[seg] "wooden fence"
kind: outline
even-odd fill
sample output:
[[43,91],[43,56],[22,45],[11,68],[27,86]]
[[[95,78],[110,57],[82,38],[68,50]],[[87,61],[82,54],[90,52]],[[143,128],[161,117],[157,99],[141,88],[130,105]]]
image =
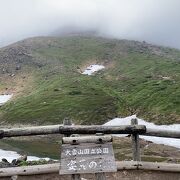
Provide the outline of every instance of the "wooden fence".
[[85,126],[77,125],[73,126],[65,125],[67,126],[61,125],[52,125],[50,126],[40,126],[21,128],[1,129],[0,132],[0,138],[10,137],[25,136],[39,135],[58,134],[62,134],[66,135],[71,134],[94,134],[98,133],[109,134],[138,134],[148,136],[166,137],[169,138],[180,138],[180,130],[173,131],[169,130],[159,130],[150,128],[146,128],[146,126],[142,125],[131,125],[111,126],[105,126],[97,125]]
[[[154,136],[172,138],[180,138],[180,130],[175,131],[167,130],[159,130],[155,129],[147,128],[143,125],[138,125],[137,119],[132,119],[131,125],[111,126],[91,125],[93,126],[70,125],[72,124],[66,121],[65,121],[63,125],[39,126],[21,128],[1,129],[0,132],[0,138],[23,136],[43,135],[54,134],[61,134],[65,136],[68,136],[72,134],[95,134],[99,133],[104,134],[131,134],[132,142],[133,162],[117,162],[118,170],[123,169],[131,169],[152,170],[165,171],[176,172],[180,173],[180,164],[155,163],[141,162],[140,154],[139,135],[150,136]],[[57,172],[59,168],[59,164],[51,164],[53,165],[48,165],[29,167],[18,167],[13,169],[11,168],[0,169],[0,177],[19,175],[39,174],[46,173]]]

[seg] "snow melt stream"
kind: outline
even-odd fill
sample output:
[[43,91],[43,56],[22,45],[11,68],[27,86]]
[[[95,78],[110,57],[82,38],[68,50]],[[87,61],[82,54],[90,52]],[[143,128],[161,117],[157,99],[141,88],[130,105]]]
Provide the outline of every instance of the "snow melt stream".
[[93,64],[95,65],[92,65],[88,66],[82,74],[88,75],[92,75],[92,74],[105,68],[105,66],[101,65]]
[[[135,115],[124,118],[116,118],[104,124],[104,126],[115,126],[126,125],[130,125],[131,123],[131,119],[136,118],[138,119],[138,124],[140,125],[144,125],[148,128],[152,128],[162,130],[170,130],[175,131],[180,130],[180,124],[166,125],[156,125],[153,123],[147,122],[143,120],[136,117],[136,115]],[[149,136],[140,136],[140,138],[150,141],[151,141],[157,144],[162,144],[177,147],[175,148],[180,148],[180,139],[172,138],[155,137]],[[117,135],[120,136],[126,136],[124,135]]]

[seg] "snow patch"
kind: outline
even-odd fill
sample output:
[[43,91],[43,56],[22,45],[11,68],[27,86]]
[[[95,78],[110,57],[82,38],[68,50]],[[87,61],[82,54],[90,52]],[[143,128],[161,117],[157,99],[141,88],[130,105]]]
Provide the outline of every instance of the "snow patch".
[[[12,162],[13,159],[17,159],[17,158],[21,157],[21,155],[14,151],[8,151],[0,149],[0,161],[4,158],[8,160],[8,162]],[[49,158],[41,158],[34,156],[27,156],[27,160],[29,161],[38,160],[42,159],[49,160]]]
[[105,66],[101,65],[93,64],[95,65],[92,65],[88,66],[82,74],[87,75],[92,75],[92,74],[105,68]]
[[12,94],[10,95],[0,95],[0,105],[2,105],[12,98],[13,95]]
[[[180,130],[180,124],[166,125],[155,125],[154,123],[146,122],[145,120],[137,118],[136,115],[132,115],[134,116],[131,116],[123,118],[117,118],[113,119],[103,125],[106,126],[115,126],[126,125],[130,125],[131,123],[131,119],[136,118],[138,119],[138,124],[140,125],[144,125],[148,128],[152,128],[160,130],[170,130],[175,131]],[[140,136],[140,138],[150,141],[151,141],[157,144],[162,144],[172,146],[178,148],[180,148],[180,139],[172,138],[155,137],[149,136]],[[117,135],[120,136],[127,136],[125,135]]]

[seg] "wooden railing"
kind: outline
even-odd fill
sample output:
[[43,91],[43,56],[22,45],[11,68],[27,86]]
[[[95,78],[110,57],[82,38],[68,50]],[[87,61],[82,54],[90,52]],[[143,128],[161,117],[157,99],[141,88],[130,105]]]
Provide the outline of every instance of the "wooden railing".
[[[156,168],[155,163],[140,162],[141,158],[140,159],[140,154],[139,135],[150,136],[154,136],[170,138],[180,138],[180,130],[173,131],[169,130],[159,130],[150,128],[146,128],[146,126],[142,125],[138,125],[137,119],[132,119],[131,124],[132,125],[110,126],[94,125],[90,126],[76,125],[70,125],[71,123],[64,122],[64,125],[39,126],[31,127],[16,128],[6,129],[0,129],[0,138],[14,137],[23,136],[46,135],[51,134],[61,134],[65,136],[72,134],[95,134],[99,133],[108,134],[131,134],[132,140],[133,158],[134,162],[117,162],[118,169],[122,169],[122,165],[125,169],[133,169],[131,168],[140,169],[159,170],[163,171],[180,172],[180,164],[176,164],[158,163]],[[14,175],[19,173],[21,174],[36,173],[36,168],[30,167],[23,167],[28,170],[24,171],[20,167],[12,171],[7,169],[3,169],[0,173],[0,177],[5,176],[9,174],[9,176],[13,174]],[[44,173],[49,172],[46,168],[52,167],[49,170],[53,172],[56,171],[57,173],[57,169],[58,163],[53,165],[38,166],[42,168],[42,172],[38,167],[38,172]]]
[[65,125],[70,123],[64,122],[64,125],[39,126],[31,127],[17,128],[5,129],[1,129],[0,132],[0,138],[10,137],[25,136],[41,135],[56,134],[62,134],[66,136],[70,135],[71,134],[94,134],[98,133],[109,134],[131,134],[132,136],[133,157],[133,160],[137,161],[141,160],[140,159],[139,135],[150,136],[154,136],[172,138],[180,138],[180,131],[162,130],[149,128],[145,128],[147,127],[143,125],[138,125],[137,119],[132,119],[131,124],[132,125],[111,126],[93,125],[89,126],[75,125]]
[[150,128],[146,128],[146,126],[142,125],[130,125],[112,126],[92,125],[91,126],[75,125],[70,126],[58,125],[53,125],[49,126],[38,126],[21,128],[1,129],[0,132],[0,138],[10,137],[25,136],[43,135],[54,134],[62,134],[66,135],[71,134],[94,134],[98,133],[111,134],[138,134],[148,136],[166,137],[169,138],[180,138],[180,130],[173,131],[169,130],[159,130]]
[[[118,161],[117,163],[116,161],[117,166],[117,170],[147,170],[154,171],[173,172],[180,172],[180,166],[179,164],[161,163],[144,162],[132,161],[121,161],[123,162]],[[42,165],[32,166],[16,167],[10,168],[1,168],[0,171],[0,177],[12,176],[17,175],[28,175],[41,174],[58,173],[59,171],[60,164],[59,163],[56,163],[52,164]]]
[[135,134],[133,133],[143,134],[143,136],[146,132],[146,127],[142,125],[138,125],[114,126],[105,126],[97,125],[85,126],[79,125],[71,126],[57,125],[54,125],[50,126],[39,126],[22,128],[18,128],[6,129],[0,130],[0,136],[1,138],[8,137],[26,136],[37,135],[57,134],[69,135],[70,134],[94,134],[98,133],[109,134]]

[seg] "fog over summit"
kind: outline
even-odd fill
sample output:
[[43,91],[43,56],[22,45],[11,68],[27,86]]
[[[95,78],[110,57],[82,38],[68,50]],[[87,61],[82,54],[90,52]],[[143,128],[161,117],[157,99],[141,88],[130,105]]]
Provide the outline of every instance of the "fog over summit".
[[102,36],[122,39],[143,40],[156,44],[180,48],[180,19],[180,13],[179,9],[180,5],[180,0],[132,0],[58,0],[0,0],[0,22],[1,26],[0,31],[0,46],[4,46],[13,42],[29,37],[37,36],[58,35],[67,31],[67,29],[70,33],[77,32],[94,32]]

